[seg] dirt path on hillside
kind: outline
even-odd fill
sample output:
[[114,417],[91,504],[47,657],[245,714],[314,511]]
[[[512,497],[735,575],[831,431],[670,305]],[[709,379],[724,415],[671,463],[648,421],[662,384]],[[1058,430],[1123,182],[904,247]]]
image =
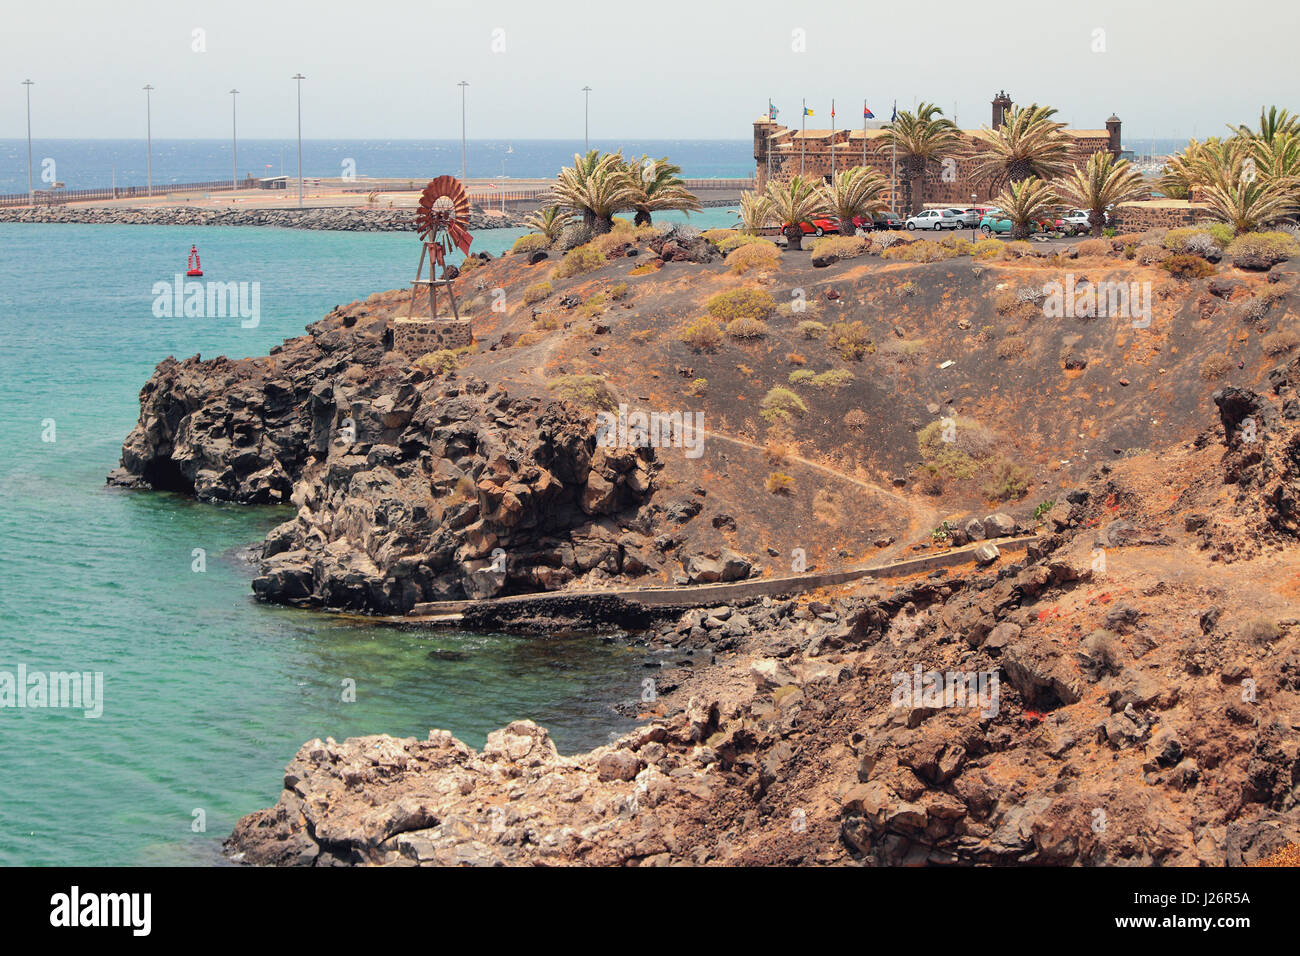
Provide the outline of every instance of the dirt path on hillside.
[[[898,541],[893,545],[879,552],[881,557],[896,554],[923,537],[941,521],[939,509],[888,488],[850,475],[796,454],[788,454],[787,458],[822,473],[893,501],[908,514],[908,523],[905,531],[898,535]],[[706,429],[704,435],[764,453],[765,448],[748,440]]]

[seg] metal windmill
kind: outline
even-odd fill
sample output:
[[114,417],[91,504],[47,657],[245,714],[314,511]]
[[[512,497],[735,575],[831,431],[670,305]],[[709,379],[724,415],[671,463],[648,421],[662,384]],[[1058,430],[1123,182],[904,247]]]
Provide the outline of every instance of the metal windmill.
[[[408,316],[412,313],[417,290],[422,286],[428,289],[430,318],[437,318],[437,287],[445,287],[454,318],[459,319],[451,278],[447,277],[446,257],[455,247],[467,255],[472,239],[467,227],[470,211],[470,202],[462,183],[454,177],[446,175],[431,180],[422,192],[416,213],[416,230],[422,240],[423,246],[416,277],[413,281]],[[421,279],[426,258],[429,265],[429,279]]]

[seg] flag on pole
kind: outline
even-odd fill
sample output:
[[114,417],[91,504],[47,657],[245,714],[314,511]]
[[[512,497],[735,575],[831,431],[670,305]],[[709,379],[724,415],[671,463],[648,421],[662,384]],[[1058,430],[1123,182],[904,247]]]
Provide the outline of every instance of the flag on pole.
[[803,116],[814,116],[814,110],[805,106],[803,110]]
[[893,112],[891,118],[891,123],[896,121],[898,116],[897,110],[897,106],[896,101],[894,101],[893,108]]
[[863,115],[864,119],[874,119],[875,117],[873,112],[869,109],[864,100],[864,108]]
[[836,124],[834,122],[836,113],[833,98],[832,103],[831,113],[832,125],[832,130]]
[[775,121],[779,112],[770,99],[769,100],[768,117],[770,121]]

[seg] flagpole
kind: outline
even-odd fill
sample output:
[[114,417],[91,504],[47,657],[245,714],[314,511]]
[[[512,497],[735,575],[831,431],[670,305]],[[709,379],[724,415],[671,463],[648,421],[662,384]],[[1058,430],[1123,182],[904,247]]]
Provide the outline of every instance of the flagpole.
[[800,176],[804,176],[804,160],[806,148],[806,117],[807,113],[806,106],[806,98],[802,100],[801,119],[801,153]]
[[867,110],[867,101],[864,99],[863,126],[863,166],[867,166],[867,138],[866,134],[867,130],[867,120],[866,116]]
[[830,170],[833,183],[834,180],[835,169],[834,162],[834,148],[837,136],[835,117],[835,107],[833,98],[831,111],[832,127],[832,136],[830,146]]

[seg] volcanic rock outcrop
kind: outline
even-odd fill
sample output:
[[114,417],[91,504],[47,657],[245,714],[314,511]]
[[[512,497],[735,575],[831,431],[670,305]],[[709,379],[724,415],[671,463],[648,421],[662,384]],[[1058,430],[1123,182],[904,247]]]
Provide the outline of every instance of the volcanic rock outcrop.
[[640,574],[664,560],[649,542],[647,521],[636,517],[653,488],[653,450],[596,448],[594,416],[574,406],[510,394],[476,379],[434,381],[402,354],[385,350],[385,322],[335,313],[263,359],[164,360],[141,392],[141,419],[124,444],[121,468],[110,475],[110,483],[183,492],[204,500],[295,505],[297,514],[268,534],[254,590],[262,600],[401,614],[419,602],[557,588],[597,568],[602,575]]

